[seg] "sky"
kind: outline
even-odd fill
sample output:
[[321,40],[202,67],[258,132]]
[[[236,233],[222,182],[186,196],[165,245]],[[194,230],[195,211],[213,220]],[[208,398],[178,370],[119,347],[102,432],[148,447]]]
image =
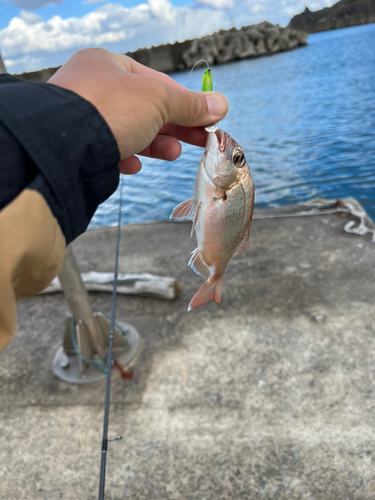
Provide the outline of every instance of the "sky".
[[0,50],[8,71],[15,74],[50,67],[54,67],[64,63],[75,51],[87,47],[101,47],[114,52],[123,53],[145,47],[189,39],[212,33],[216,30],[253,24],[266,20],[286,26],[292,16],[303,11],[306,6],[313,11],[335,3],[329,0],[142,0],[111,1],[101,0],[0,0]]

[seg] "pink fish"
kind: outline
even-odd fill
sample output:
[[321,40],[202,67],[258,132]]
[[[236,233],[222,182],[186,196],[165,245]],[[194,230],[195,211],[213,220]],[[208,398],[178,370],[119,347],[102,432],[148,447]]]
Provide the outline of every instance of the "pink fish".
[[198,247],[193,251],[189,264],[197,274],[208,278],[190,302],[188,310],[194,309],[212,300],[220,304],[223,276],[231,258],[241,252],[248,244],[254,204],[254,188],[251,176],[242,148],[225,132],[220,129],[215,132],[209,132],[204,153],[198,171],[196,179],[193,198],[187,200],[176,207],[171,214],[171,218],[188,217],[193,217],[193,225],[191,234],[196,233]]

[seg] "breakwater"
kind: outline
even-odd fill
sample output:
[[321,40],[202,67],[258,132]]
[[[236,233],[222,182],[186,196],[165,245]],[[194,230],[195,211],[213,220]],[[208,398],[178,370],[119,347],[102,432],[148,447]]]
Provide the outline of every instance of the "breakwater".
[[262,56],[293,49],[306,44],[307,32],[300,30],[283,28],[265,21],[259,24],[247,26],[240,29],[233,28],[229,30],[224,30],[196,39],[174,44],[163,45],[149,49],[140,49],[127,55],[143,64],[159,71],[168,72],[190,69],[199,59],[205,59],[210,66],[229,62],[235,60]]
[[[291,50],[306,44],[307,32],[291,28],[284,28],[265,21],[259,24],[247,26],[240,29],[221,30],[210,35],[191,40],[139,49],[133,52],[128,52],[127,55],[146,66],[156,70],[168,73],[190,69],[199,59],[204,59],[212,66],[236,60],[270,55],[283,51]],[[21,79],[37,81],[47,81],[59,67],[16,75]]]

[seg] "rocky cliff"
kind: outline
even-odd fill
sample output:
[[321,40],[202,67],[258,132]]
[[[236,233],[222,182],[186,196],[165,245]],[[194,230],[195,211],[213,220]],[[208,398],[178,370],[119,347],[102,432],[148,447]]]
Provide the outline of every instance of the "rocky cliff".
[[312,33],[372,23],[375,23],[375,0],[342,0],[329,7],[313,12],[306,7],[304,12],[293,17],[289,23],[288,28],[303,30],[309,33]]
[[[200,59],[205,59],[211,66],[235,60],[274,54],[282,51],[291,50],[300,46],[306,45],[307,32],[290,28],[282,28],[278,25],[274,25],[265,21],[259,24],[243,27],[239,29],[222,30],[216,33],[192,40],[142,49],[126,54],[137,61],[151,68],[165,72],[171,72],[189,69]],[[56,67],[18,75],[21,79],[39,81],[47,81],[59,67]]]

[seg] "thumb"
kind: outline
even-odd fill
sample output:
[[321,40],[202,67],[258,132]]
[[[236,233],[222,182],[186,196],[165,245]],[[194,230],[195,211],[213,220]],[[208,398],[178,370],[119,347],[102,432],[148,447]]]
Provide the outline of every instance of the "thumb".
[[227,113],[229,109],[229,103],[227,99],[224,95],[214,92],[201,92],[185,91],[170,88],[168,94],[168,98],[165,103],[167,108],[168,122],[178,125],[188,127],[199,127],[208,125],[220,121]]

